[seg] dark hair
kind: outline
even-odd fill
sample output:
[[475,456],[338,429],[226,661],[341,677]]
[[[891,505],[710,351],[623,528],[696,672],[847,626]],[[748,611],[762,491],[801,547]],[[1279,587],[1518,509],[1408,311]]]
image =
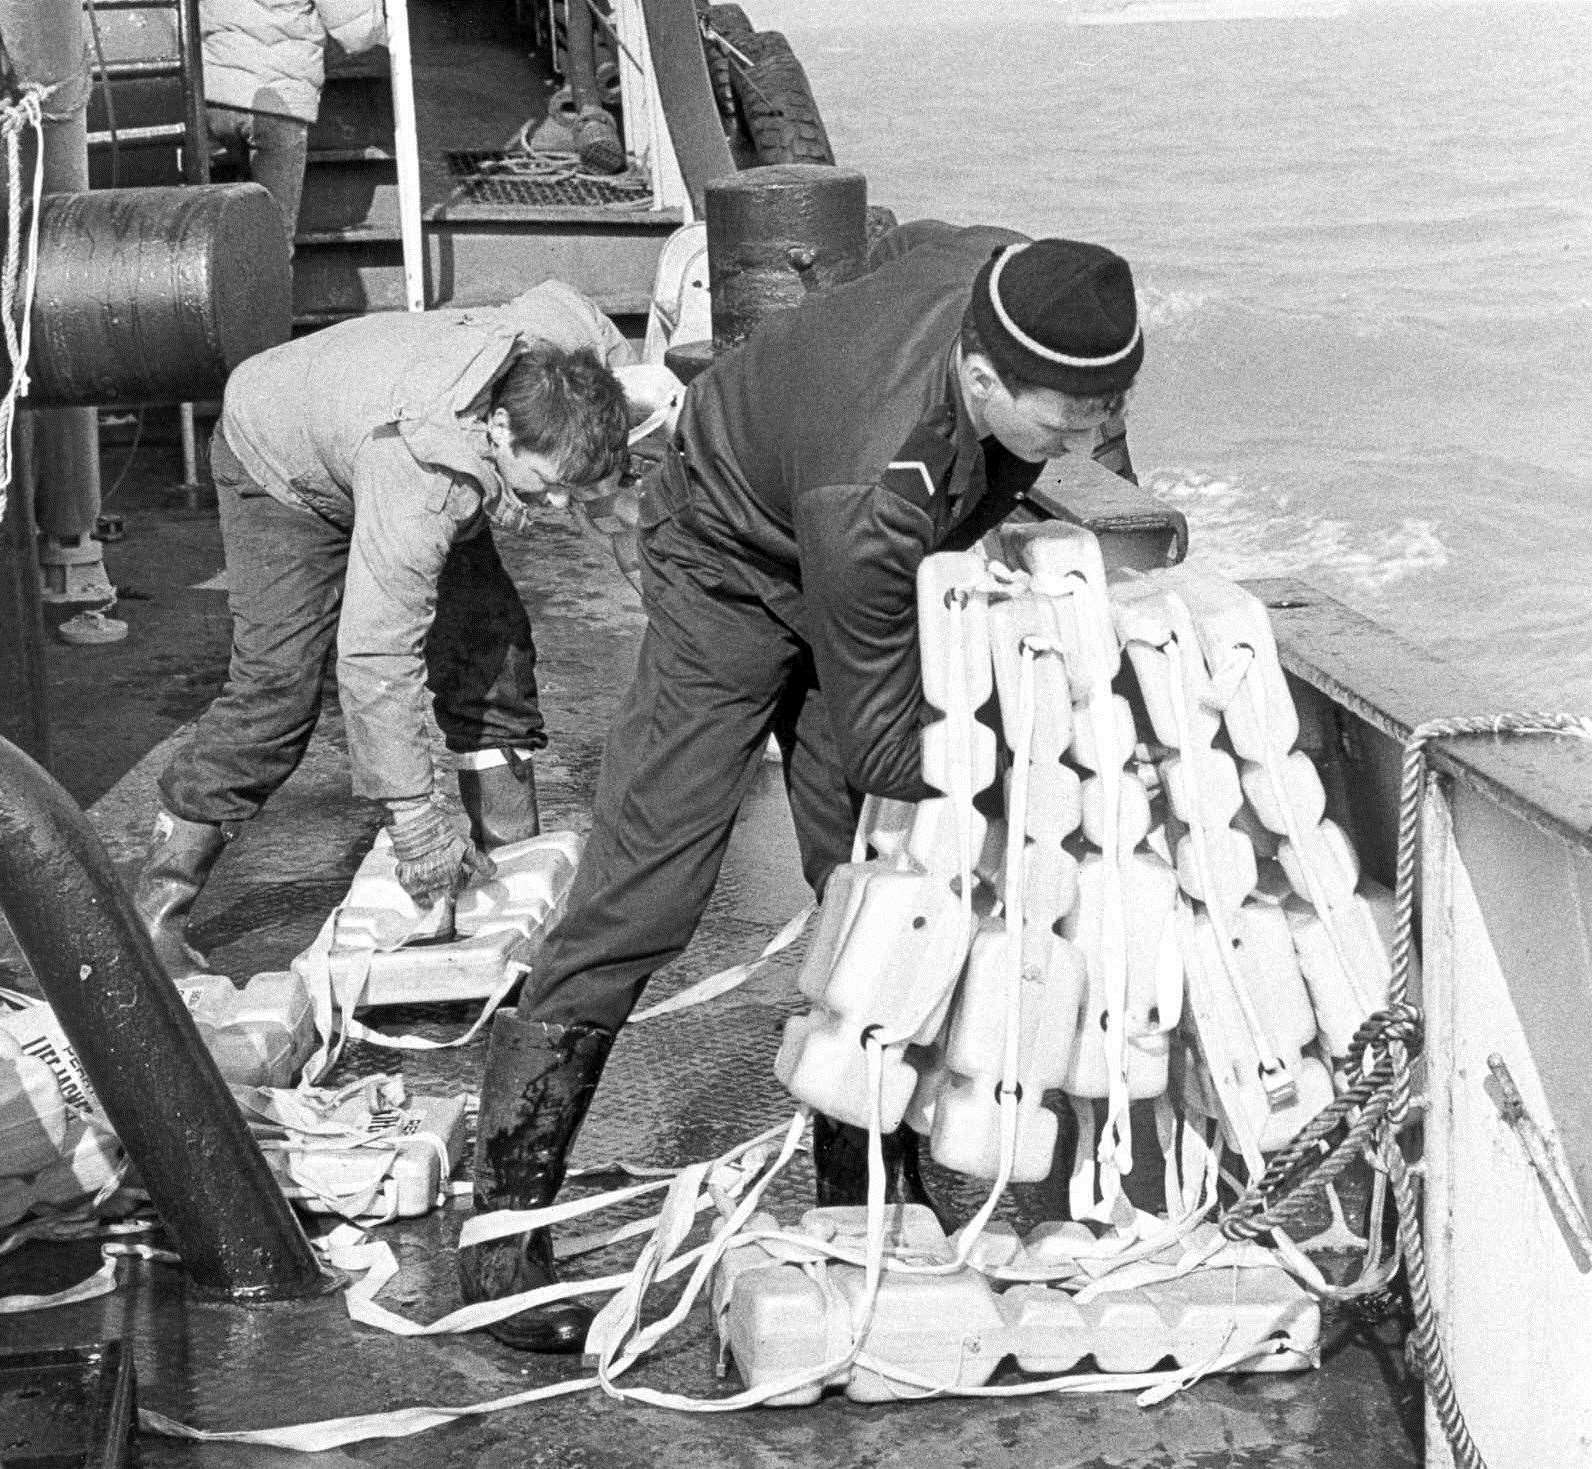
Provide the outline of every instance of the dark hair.
[[587,485],[608,477],[625,463],[630,415],[620,382],[590,348],[569,349],[537,342],[520,353],[493,387],[492,408],[506,411],[514,451],[544,453],[557,459],[560,479],[574,485]]
[[1015,398],[1024,390],[1038,386],[999,364],[991,354],[977,328],[970,304],[963,316],[960,332],[960,345],[964,356],[978,354],[987,360],[1004,388]]
[[[964,314],[961,326],[959,340],[963,355],[978,354],[986,360],[1006,391],[1015,398],[1028,390],[1041,391],[1045,385],[1036,383],[1001,365],[989,350],[979,332],[970,306]],[[1113,404],[1122,397],[1123,393],[1080,396],[1073,394],[1064,394],[1081,402]]]

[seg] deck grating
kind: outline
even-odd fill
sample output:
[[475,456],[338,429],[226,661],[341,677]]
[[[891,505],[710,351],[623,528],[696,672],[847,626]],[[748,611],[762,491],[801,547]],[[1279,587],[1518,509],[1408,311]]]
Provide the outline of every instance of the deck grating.
[[546,177],[528,175],[520,169],[548,166],[527,155],[511,155],[502,150],[453,150],[445,154],[450,174],[458,181],[452,203],[540,206],[634,208],[651,204],[651,189],[644,177],[634,172],[608,177],[581,174],[571,164],[568,171],[550,168]]

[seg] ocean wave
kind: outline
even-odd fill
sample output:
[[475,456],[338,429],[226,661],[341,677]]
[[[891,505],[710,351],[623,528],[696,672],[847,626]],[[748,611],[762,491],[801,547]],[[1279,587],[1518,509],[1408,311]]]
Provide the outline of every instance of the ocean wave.
[[1345,520],[1297,505],[1293,494],[1270,485],[1250,486],[1207,474],[1176,469],[1159,469],[1145,477],[1144,486],[1159,500],[1183,512],[1190,524],[1191,559],[1233,578],[1302,576],[1364,593],[1381,593],[1396,584],[1446,567],[1451,556],[1433,520],[1408,515],[1389,525]]

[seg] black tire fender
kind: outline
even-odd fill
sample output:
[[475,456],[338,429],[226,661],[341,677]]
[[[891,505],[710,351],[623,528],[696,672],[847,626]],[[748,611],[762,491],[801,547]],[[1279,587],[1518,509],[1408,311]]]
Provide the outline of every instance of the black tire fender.
[[740,118],[751,143],[757,166],[798,163],[833,165],[836,159],[806,74],[784,35],[776,31],[754,32],[741,47],[751,62],[750,68],[733,62],[730,77]]
[[744,9],[739,4],[712,4],[701,6],[699,13],[705,25],[704,46],[709,75],[724,131],[738,168],[750,167],[754,161],[754,150],[741,118],[732,83],[733,70],[742,64],[735,55],[735,51],[743,52],[755,31]]

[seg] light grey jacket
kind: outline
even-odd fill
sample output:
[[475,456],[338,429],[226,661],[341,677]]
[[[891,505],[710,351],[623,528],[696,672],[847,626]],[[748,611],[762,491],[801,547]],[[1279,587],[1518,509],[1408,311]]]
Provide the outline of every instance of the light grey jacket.
[[483,513],[510,496],[488,456],[482,418],[494,383],[528,342],[547,341],[567,348],[590,347],[612,368],[631,362],[633,350],[605,315],[571,286],[549,280],[496,309],[375,314],[302,337],[247,359],[233,372],[225,392],[222,423],[228,442],[254,481],[280,502],[319,516],[351,532],[350,553],[338,635],[338,675],[356,793],[382,800],[426,795],[432,788],[423,648],[436,608],[438,578],[453,542],[482,530]]

